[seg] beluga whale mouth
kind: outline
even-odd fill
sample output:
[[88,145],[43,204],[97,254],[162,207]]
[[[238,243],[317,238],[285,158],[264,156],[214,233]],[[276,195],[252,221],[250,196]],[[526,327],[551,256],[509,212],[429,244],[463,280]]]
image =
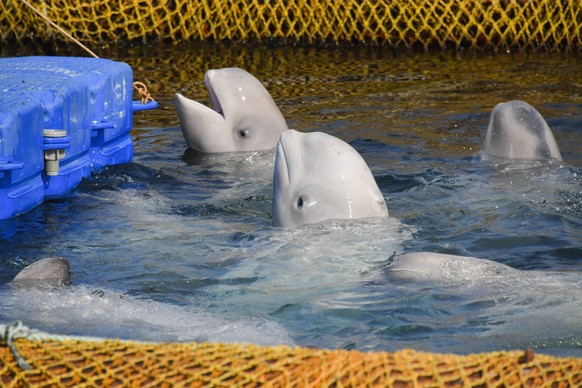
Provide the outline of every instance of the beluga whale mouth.
[[356,219],[388,216],[388,211],[384,199],[368,166],[359,153],[348,144],[337,138],[321,132],[305,133],[290,130],[283,133],[277,145],[273,182],[273,225],[283,227],[297,226],[316,223],[334,219]]
[[266,150],[274,148],[282,132],[288,129],[285,119],[267,90],[257,79],[247,72],[238,68],[223,68],[225,69],[210,70],[205,74],[204,83],[209,94],[211,107],[189,99],[178,93],[175,96],[175,104],[182,131],[188,147],[204,153],[235,152]]
[[223,111],[221,106],[220,101],[214,89],[210,80],[212,76],[215,72],[215,70],[210,70],[205,74],[204,83],[209,94],[211,105],[212,110],[213,110],[224,117]]

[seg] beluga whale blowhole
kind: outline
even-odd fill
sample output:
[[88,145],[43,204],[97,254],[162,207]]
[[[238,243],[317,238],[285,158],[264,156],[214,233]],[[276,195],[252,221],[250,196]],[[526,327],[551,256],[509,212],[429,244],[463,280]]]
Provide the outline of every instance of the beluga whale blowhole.
[[544,118],[534,107],[523,101],[515,100],[496,105],[492,111],[482,150],[482,156],[489,157],[511,159],[554,159],[563,160],[552,132]]
[[333,136],[321,132],[303,133],[290,130],[283,133],[277,145],[273,183],[273,225],[279,227],[289,227],[317,223],[334,219],[357,219],[373,217],[388,217],[388,211],[384,198],[367,164],[358,152],[348,144]]
[[261,83],[249,73],[239,68],[224,68],[206,71],[204,82],[209,94],[212,108],[187,98],[178,93],[175,96],[175,104],[182,131],[188,147],[204,153],[241,152],[268,150],[275,147],[281,133],[289,128],[281,112],[269,93]]

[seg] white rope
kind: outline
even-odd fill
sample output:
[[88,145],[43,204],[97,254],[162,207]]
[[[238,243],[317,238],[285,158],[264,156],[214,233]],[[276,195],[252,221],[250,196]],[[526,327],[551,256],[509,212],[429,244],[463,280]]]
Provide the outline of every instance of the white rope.
[[0,340],[4,340],[6,344],[10,349],[18,364],[21,368],[25,370],[29,370],[30,366],[19,354],[16,348],[12,343],[12,339],[22,338],[26,336],[25,334],[29,329],[22,324],[22,321],[18,321],[14,323],[9,325],[0,325]]
[[29,370],[30,366],[18,352],[12,341],[17,339],[36,340],[44,341],[48,340],[59,341],[67,340],[86,341],[103,341],[106,339],[94,337],[68,336],[60,335],[55,335],[27,327],[20,320],[9,324],[0,324],[0,341],[4,341],[10,349],[18,364],[23,370]]

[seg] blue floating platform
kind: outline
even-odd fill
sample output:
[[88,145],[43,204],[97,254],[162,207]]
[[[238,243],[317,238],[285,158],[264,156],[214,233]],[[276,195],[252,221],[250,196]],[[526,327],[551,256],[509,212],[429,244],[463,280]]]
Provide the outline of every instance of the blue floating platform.
[[130,162],[133,155],[133,147],[130,135],[133,111],[157,108],[157,102],[143,103],[132,101],[133,89],[133,72],[128,64],[105,59],[65,57],[20,57],[16,58],[0,58],[0,219],[10,218],[30,210],[48,198],[59,198],[72,191],[83,178],[105,166]]

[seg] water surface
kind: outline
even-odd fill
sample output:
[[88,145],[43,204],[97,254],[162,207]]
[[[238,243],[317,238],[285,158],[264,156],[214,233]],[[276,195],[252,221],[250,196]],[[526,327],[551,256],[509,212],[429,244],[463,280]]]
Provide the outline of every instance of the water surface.
[[[396,53],[358,48],[309,49],[189,44],[146,48],[101,49],[100,56],[128,62],[134,69],[134,78],[148,84],[161,109],[134,114],[134,162],[107,168],[82,183],[68,198],[46,202],[23,216],[0,222],[0,283],[7,283],[22,267],[43,257],[60,255],[72,262],[74,287],[47,292],[14,290],[5,285],[0,291],[0,322],[22,319],[27,324],[50,332],[165,341],[208,340],[391,351],[407,347],[438,352],[466,353],[532,347],[549,354],[582,356],[582,152],[582,73],[579,54],[552,54]],[[265,83],[292,128],[302,131],[325,131],[350,143],[366,159],[385,197],[392,218],[385,220],[337,221],[291,229],[272,228],[271,221],[273,151],[247,154],[201,155],[186,149],[173,105],[175,91],[204,103],[210,103],[202,82],[205,70],[229,66],[243,67]],[[497,103],[514,99],[526,100],[542,113],[553,130],[565,162],[483,162],[478,155],[491,108]],[[431,251],[488,258],[519,270],[492,274],[481,268],[459,268],[429,283],[393,280],[386,268],[399,254],[417,251]]]

